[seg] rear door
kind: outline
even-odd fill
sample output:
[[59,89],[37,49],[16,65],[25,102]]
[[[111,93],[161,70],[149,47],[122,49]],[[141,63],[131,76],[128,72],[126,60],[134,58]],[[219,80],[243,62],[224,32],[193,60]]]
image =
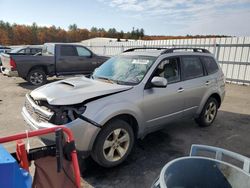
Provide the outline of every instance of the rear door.
[[56,52],[56,57],[57,61],[56,62],[56,66],[57,74],[89,74],[93,68],[92,57],[92,53],[88,50],[85,48],[81,46],[69,45],[61,45],[57,47]]
[[181,59],[181,72],[183,81],[183,85],[184,101],[184,116],[189,117],[189,116],[193,116],[196,112],[201,102],[204,95],[208,92],[212,82],[211,77],[207,74],[204,66],[199,56],[191,55],[187,56],[182,56]]

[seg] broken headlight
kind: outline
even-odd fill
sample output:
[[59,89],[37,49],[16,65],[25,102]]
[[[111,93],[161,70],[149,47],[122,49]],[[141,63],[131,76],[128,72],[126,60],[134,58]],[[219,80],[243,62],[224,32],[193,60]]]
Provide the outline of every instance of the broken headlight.
[[54,115],[52,119],[51,118],[51,123],[53,123],[57,125],[61,125],[69,123],[73,121],[78,118],[78,114],[83,114],[85,112],[86,108],[86,106],[75,107],[69,106],[63,106],[57,109],[54,109],[55,114]]

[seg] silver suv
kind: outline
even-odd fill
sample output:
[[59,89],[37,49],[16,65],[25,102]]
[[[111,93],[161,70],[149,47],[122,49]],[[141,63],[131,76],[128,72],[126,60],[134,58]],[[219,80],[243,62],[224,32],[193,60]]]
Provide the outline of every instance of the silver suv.
[[[26,95],[26,100],[22,112],[23,117],[31,129],[39,129],[59,125],[64,125],[72,129],[76,139],[76,146],[83,156],[91,155],[96,162],[105,167],[109,167],[117,165],[124,161],[130,152],[134,143],[135,139],[142,138],[149,133],[165,127],[171,122],[185,118],[194,118],[200,126],[208,126],[212,124],[216,117],[217,111],[220,106],[225,94],[225,83],[224,76],[221,69],[211,53],[205,49],[193,48],[177,48],[165,49],[157,48],[153,49],[145,48],[130,49],[118,56],[111,58],[98,68],[94,72],[90,78],[82,77],[77,77],[59,81],[43,86]],[[54,139],[52,136],[45,136],[41,139],[46,143]]]

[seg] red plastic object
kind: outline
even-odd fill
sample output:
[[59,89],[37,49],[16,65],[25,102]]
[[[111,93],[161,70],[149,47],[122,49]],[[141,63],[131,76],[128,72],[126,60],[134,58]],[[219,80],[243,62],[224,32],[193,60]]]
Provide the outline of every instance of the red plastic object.
[[[4,137],[0,138],[0,143],[4,143],[13,141],[21,139],[24,139],[28,137],[33,137],[51,133],[54,132],[59,129],[62,129],[65,134],[67,135],[67,140],[65,141],[69,142],[74,141],[74,138],[72,133],[71,130],[64,126],[56,126],[54,127],[48,128],[32,131],[27,132]],[[74,171],[75,179],[77,187],[81,188],[80,187],[80,173],[78,161],[77,154],[76,150],[73,150],[71,154],[72,162]]]
[[27,153],[25,147],[25,143],[21,140],[17,140],[16,143],[16,151],[17,157],[20,162],[19,164],[21,167],[29,172],[29,164],[27,156]]
[[15,70],[16,68],[16,64],[13,58],[10,58],[10,62],[11,70]]

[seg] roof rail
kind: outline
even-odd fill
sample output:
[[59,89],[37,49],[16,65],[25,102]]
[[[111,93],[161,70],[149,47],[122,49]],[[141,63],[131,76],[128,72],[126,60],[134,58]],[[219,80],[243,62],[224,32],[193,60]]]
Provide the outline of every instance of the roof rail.
[[166,50],[169,48],[155,47],[140,47],[136,48],[131,48],[124,51],[123,50],[123,54],[125,52],[131,52],[137,50],[141,50],[145,49],[145,50],[149,49],[162,50]]
[[211,52],[206,49],[200,48],[186,48],[182,47],[184,48],[169,48],[163,51],[161,54],[170,53],[172,53],[176,50],[193,50],[193,52],[200,52],[205,53],[209,53]]

